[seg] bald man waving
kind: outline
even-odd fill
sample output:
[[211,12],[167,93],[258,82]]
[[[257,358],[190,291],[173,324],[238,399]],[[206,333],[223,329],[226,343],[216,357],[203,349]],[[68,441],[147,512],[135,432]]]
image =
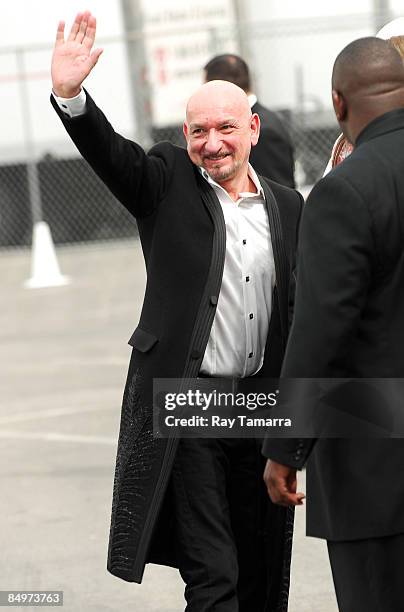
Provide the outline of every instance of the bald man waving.
[[273,505],[267,497],[262,479],[263,459],[255,439],[154,439],[152,426],[153,378],[225,377],[235,381],[254,376],[276,377],[279,373],[288,331],[288,301],[302,199],[298,193],[258,176],[247,160],[259,137],[259,117],[251,112],[245,93],[232,83],[217,81],[202,86],[188,101],[184,130],[188,151],[165,142],[157,144],[147,154],[139,145],[117,134],[81,84],[99,60],[101,50],[93,50],[96,26],[95,18],[88,12],[78,14],[66,41],[63,22],[59,24],[52,65],[53,90],[52,103],[79,151],[120,202],[136,217],[149,276],[140,321],[128,343],[133,347],[123,402],[114,490],[108,561],[108,571],[128,581],[141,582],[147,561],[178,567],[184,580],[188,612],[242,612],[287,611],[293,513]]

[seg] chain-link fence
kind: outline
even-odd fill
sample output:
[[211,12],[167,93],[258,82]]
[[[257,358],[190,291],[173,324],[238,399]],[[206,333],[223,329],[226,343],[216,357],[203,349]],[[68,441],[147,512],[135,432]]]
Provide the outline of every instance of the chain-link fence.
[[[44,220],[49,224],[54,242],[58,244],[125,238],[136,235],[136,222],[114,198],[68,143],[68,138],[47,101],[50,89],[49,70],[51,46],[0,50],[0,138],[0,247],[22,247],[30,245],[34,221]],[[241,39],[254,77],[254,87],[261,102],[282,114],[295,146],[296,181],[299,188],[311,185],[321,177],[329,157],[332,145],[339,131],[330,104],[330,77],[333,60],[340,49],[356,37],[372,34],[374,15],[305,22],[259,23],[206,31],[204,39],[199,38],[199,58],[202,53],[206,60],[220,52],[239,51]],[[164,87],[175,70],[164,53],[168,33],[160,32],[152,37],[153,45],[138,33],[100,42],[106,50],[95,70],[100,72],[89,84],[89,88],[117,130],[132,138],[142,133],[144,147],[165,138],[184,146],[179,116],[176,121],[171,111],[164,119]],[[189,33],[176,32],[169,35],[177,46],[177,74],[191,74],[195,88],[201,81],[203,64],[191,67],[192,58]],[[146,59],[150,52],[156,64],[143,72],[144,89],[137,80],[136,103],[132,100],[130,82],[130,43],[143,44]],[[193,92],[184,88],[178,92],[179,104],[184,108],[186,96]],[[160,95],[158,117],[153,118],[153,106]],[[203,28],[193,36],[202,36]],[[188,52],[186,68],[183,63]]]

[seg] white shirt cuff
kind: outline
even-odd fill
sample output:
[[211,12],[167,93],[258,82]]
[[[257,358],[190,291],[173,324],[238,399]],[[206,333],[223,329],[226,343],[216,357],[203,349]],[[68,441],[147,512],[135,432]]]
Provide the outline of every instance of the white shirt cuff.
[[52,92],[54,98],[62,112],[71,118],[84,114],[86,110],[86,95],[85,90],[81,89],[80,93],[76,96],[72,98],[65,98],[57,96]]

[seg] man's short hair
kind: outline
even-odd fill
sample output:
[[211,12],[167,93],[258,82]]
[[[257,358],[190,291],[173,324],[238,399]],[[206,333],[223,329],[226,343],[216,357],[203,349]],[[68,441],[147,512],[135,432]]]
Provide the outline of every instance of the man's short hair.
[[246,92],[250,92],[251,88],[249,69],[245,61],[240,57],[234,54],[222,54],[212,58],[204,67],[206,82],[214,80],[223,80],[231,82],[238,86]]
[[332,86],[346,95],[352,94],[352,90],[357,91],[362,87],[367,87],[389,80],[402,77],[402,59],[395,47],[387,41],[376,37],[362,37],[348,44],[338,55],[334,64],[332,78]]

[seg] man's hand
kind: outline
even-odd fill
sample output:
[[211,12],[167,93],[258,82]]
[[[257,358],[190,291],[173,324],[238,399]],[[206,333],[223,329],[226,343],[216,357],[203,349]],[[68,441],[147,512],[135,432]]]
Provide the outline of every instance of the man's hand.
[[270,498],[274,503],[285,506],[298,505],[302,505],[305,497],[304,493],[296,493],[297,487],[296,469],[268,460],[264,472],[264,479]]
[[57,30],[56,40],[52,60],[52,66],[51,70],[53,87],[53,92],[58,96],[68,98],[72,98],[80,93],[82,83],[96,64],[103,50],[99,49],[92,50],[95,39],[96,29],[96,18],[88,11],[82,13],[78,13],[73,24],[66,42],[64,38],[64,29],[65,25],[63,21],[59,22]]

